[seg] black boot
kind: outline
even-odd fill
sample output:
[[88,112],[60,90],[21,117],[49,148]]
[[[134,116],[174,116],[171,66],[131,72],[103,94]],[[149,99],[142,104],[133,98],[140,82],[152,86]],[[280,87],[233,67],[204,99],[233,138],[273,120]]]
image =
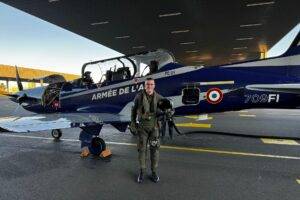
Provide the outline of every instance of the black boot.
[[152,171],[151,178],[152,181],[156,183],[159,182],[160,178],[159,177],[155,171]]
[[144,174],[142,169],[141,169],[138,175],[137,180],[138,183],[142,183],[144,179]]

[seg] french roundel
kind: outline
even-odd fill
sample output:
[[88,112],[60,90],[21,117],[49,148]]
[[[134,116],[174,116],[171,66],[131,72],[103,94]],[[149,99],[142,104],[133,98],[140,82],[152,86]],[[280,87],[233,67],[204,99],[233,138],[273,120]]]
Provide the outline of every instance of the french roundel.
[[206,100],[207,98],[208,103],[213,104],[217,104],[221,102],[223,98],[223,94],[221,90],[218,88],[212,88],[208,90],[206,96]]

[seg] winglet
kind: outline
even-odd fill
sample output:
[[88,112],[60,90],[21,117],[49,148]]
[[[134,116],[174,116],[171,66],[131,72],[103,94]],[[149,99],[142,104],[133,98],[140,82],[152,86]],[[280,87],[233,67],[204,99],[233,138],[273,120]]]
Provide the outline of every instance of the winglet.
[[3,132],[11,132],[8,130],[0,127],[0,133]]
[[[297,35],[291,44],[290,48],[296,47],[299,46],[300,38],[300,27],[299,28]],[[297,25],[300,26],[300,25],[300,23]]]

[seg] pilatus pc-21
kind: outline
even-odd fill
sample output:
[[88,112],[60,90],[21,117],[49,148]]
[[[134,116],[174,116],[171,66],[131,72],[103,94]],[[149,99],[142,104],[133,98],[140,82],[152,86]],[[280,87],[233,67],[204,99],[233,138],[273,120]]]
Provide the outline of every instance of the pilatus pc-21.
[[[26,117],[18,117],[0,118],[0,131],[5,132],[24,132],[52,130],[52,136],[58,138],[62,135],[60,129],[77,127],[92,135],[90,148],[96,150],[91,152],[101,152],[105,147],[105,143],[99,136],[103,124],[110,124],[123,133],[130,122],[130,112],[136,93],[144,88],[144,81],[149,77],[155,79],[157,92],[172,102],[175,112],[175,116],[196,115],[206,113],[220,112],[254,108],[296,108],[300,106],[300,35],[298,34],[289,48],[283,55],[273,58],[243,62],[219,66],[204,67],[200,66],[185,66],[176,62],[173,56],[166,51],[160,50],[90,62],[83,65],[81,78],[72,82],[67,82],[60,78],[54,79],[48,86],[27,90],[22,90],[22,85],[17,73],[18,86],[21,91],[9,96],[13,101],[18,102],[23,108],[37,114]],[[99,76],[98,81],[93,74]],[[96,144],[96,140],[101,142]]]

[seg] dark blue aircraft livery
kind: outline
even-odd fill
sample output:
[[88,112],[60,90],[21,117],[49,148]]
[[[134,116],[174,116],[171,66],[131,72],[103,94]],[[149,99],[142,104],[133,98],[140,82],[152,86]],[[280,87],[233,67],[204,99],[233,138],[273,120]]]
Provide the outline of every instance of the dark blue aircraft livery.
[[[176,116],[190,115],[237,110],[252,108],[296,108],[300,106],[300,35],[298,34],[288,50],[283,55],[272,58],[211,67],[195,66],[184,66],[175,62],[173,55],[164,50],[159,50],[86,63],[82,68],[82,77],[72,82],[60,81],[54,81],[47,86],[23,91],[17,72],[17,79],[20,92],[9,96],[13,101],[17,102],[26,109],[37,114],[26,117],[15,117],[0,119],[0,130],[8,132],[26,132],[78,127],[87,130],[91,127],[101,127],[93,135],[98,135],[103,124],[111,124],[121,131],[125,131],[130,120],[130,111],[133,104],[133,99],[138,91],[143,90],[145,78],[152,77],[156,83],[156,91],[172,102]],[[89,66],[107,65],[107,63],[117,63],[103,74],[99,82],[95,83],[91,77],[91,72],[86,70]],[[148,69],[148,74],[144,75],[145,70],[141,72],[142,66]]]

